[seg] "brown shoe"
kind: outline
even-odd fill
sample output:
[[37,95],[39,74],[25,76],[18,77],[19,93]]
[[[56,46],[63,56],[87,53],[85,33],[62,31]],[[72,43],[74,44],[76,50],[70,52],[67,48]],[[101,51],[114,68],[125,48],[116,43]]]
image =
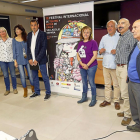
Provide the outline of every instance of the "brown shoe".
[[7,90],[6,91],[4,94],[5,96],[9,94],[10,92],[11,91]]
[[120,104],[117,102],[115,102],[114,105],[116,110],[119,110],[120,108]]
[[23,97],[26,98],[28,95],[27,87],[25,88],[24,89],[24,93]]
[[120,117],[124,117],[124,112],[121,112],[116,114],[118,115],[116,116]]
[[121,123],[124,127],[125,126],[129,125],[132,119],[130,118],[124,117]]
[[18,93],[17,89],[13,89],[13,93],[15,94],[19,94]]
[[111,103],[106,101],[102,101],[104,102],[100,104],[100,107],[104,107],[110,105],[111,105]]
[[35,92],[34,88],[35,87],[31,85],[32,94],[33,93]]

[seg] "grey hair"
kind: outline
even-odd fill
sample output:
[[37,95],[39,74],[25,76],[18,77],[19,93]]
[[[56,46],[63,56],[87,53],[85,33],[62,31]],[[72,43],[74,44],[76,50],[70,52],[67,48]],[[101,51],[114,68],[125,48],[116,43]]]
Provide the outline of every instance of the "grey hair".
[[117,22],[114,20],[109,20],[106,25],[107,28],[107,24],[110,22],[113,22],[115,24],[115,28],[117,28]]

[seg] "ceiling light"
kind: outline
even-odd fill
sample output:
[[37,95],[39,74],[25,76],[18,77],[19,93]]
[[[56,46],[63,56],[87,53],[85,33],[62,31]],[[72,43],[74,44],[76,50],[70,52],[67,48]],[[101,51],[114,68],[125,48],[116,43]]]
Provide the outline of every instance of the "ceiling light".
[[9,19],[7,18],[6,18],[0,17],[0,19]]
[[37,0],[24,0],[26,1],[21,1],[21,3],[31,2],[35,1],[39,1]]
[[99,4],[112,2],[124,1],[126,0],[102,0],[100,1],[95,1],[94,4]]

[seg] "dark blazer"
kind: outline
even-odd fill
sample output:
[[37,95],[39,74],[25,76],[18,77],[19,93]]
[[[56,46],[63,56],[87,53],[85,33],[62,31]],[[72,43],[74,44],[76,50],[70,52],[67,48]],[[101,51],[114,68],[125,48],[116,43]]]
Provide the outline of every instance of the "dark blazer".
[[[46,33],[40,30],[39,29],[38,35],[36,40],[35,53],[35,60],[40,64],[46,64],[48,61],[46,54],[47,46],[47,37]],[[28,32],[27,41],[27,54],[28,60],[32,59],[31,48],[32,33],[31,31],[29,34]]]
[[[137,54],[136,63],[136,69],[138,73],[138,74],[140,80],[140,63],[139,65],[140,61],[140,51],[138,55]],[[128,58],[128,63],[127,67],[129,67],[129,62],[131,58],[131,56],[134,50],[137,45],[137,43],[135,43],[134,47],[130,54]],[[127,78],[127,83],[129,80],[129,78]]]

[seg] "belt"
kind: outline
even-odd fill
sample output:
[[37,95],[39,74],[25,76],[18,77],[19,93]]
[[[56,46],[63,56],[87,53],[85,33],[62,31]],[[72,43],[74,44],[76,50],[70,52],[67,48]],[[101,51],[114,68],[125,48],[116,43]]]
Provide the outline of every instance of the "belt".
[[123,66],[127,64],[125,64],[117,64],[117,66]]

